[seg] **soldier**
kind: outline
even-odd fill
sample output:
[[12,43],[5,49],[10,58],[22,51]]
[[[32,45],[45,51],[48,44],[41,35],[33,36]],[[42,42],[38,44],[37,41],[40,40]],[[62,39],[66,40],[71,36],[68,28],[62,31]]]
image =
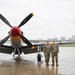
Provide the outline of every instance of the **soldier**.
[[49,66],[50,54],[51,50],[50,52],[50,45],[48,41],[47,41],[45,46],[44,47],[44,54],[45,58],[46,66]]
[[56,66],[60,66],[58,64],[58,57],[59,49],[58,44],[54,43],[56,42],[54,40],[53,43],[51,50],[52,56],[52,65],[50,66],[54,66],[54,61],[56,61]]

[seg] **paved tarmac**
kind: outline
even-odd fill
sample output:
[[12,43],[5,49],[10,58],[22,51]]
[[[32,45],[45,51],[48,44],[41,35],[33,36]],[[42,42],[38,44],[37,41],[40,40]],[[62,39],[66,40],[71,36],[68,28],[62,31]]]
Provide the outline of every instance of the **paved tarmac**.
[[[24,55],[23,54],[21,58],[15,57],[14,59],[12,55],[4,54],[0,53],[0,75],[75,75],[75,47],[60,47],[59,50],[60,50],[59,55],[59,67],[54,66],[53,68],[51,65],[51,58],[50,60],[50,64],[49,62],[50,66],[46,66],[44,60],[44,55],[42,58],[42,63],[41,61],[38,65],[37,60],[37,53],[33,54]],[[16,58],[16,62],[15,60]],[[42,54],[43,56],[43,53]]]

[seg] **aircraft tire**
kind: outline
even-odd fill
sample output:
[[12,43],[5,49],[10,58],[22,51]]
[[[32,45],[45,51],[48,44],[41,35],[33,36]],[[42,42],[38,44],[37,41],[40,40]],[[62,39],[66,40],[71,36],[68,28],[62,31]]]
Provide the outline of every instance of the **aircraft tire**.
[[41,60],[41,54],[38,54],[37,57],[37,61],[40,62]]

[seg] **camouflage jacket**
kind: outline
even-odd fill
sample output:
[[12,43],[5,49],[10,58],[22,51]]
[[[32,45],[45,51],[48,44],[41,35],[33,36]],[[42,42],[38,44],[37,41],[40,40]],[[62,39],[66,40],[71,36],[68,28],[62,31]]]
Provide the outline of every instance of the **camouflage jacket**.
[[51,52],[54,53],[58,53],[59,51],[59,49],[58,44],[55,44],[51,45]]
[[44,48],[44,52],[47,53],[45,52],[50,53],[51,51],[51,47],[50,49],[51,45],[45,45]]

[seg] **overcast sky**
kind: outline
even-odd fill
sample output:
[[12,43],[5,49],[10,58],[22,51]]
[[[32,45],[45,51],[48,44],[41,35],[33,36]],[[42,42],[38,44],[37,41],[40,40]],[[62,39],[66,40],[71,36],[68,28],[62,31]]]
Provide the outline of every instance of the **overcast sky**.
[[[60,39],[63,36],[67,38],[69,38],[73,35],[75,35],[75,0],[0,0],[0,13],[9,21],[12,26],[16,25],[18,26],[23,19],[32,12],[34,13],[34,15],[25,25],[21,27],[21,29],[24,33],[24,36],[29,39],[42,39],[40,38],[45,39],[52,38],[56,37]],[[1,19],[0,22],[0,38],[3,38],[8,35],[7,33],[10,29],[10,27],[5,24]]]

